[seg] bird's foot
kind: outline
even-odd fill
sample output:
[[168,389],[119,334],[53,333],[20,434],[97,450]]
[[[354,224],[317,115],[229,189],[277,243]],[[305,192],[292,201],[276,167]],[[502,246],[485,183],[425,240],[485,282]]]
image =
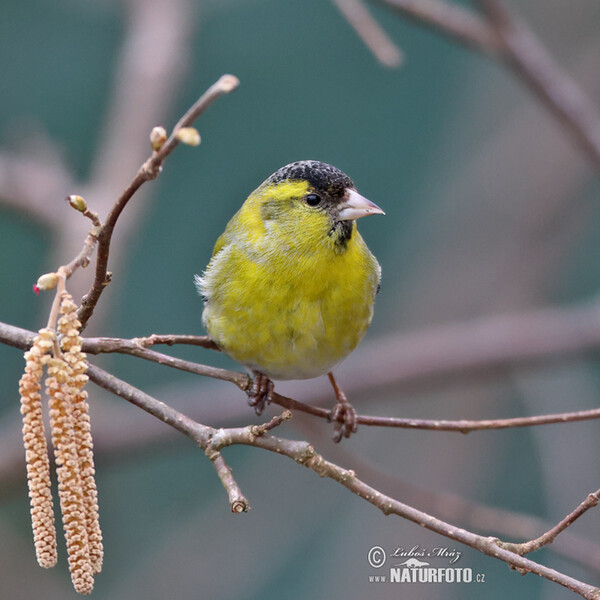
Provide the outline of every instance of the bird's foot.
[[274,383],[265,375],[255,370],[251,388],[247,392],[249,399],[249,405],[254,408],[257,415],[261,415],[265,407],[270,403],[274,387]]
[[334,422],[334,428],[333,441],[337,443],[341,441],[342,437],[349,438],[351,434],[356,432],[358,426],[357,413],[355,409],[349,401],[344,393],[338,385],[331,371],[328,376],[333,387],[337,401],[330,413],[330,420]]

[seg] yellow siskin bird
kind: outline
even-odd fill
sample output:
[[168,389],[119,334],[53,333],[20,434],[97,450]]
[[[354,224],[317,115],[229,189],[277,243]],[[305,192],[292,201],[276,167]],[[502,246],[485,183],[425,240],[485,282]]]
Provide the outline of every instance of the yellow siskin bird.
[[226,354],[249,369],[253,376],[253,385],[249,393],[251,404],[259,415],[273,392],[273,380],[307,379],[328,374],[337,400],[330,416],[335,423],[334,439],[338,441],[357,430],[356,413],[333,377],[332,369],[351,353],[366,333],[372,318],[375,297],[379,289],[381,268],[358,232],[355,221],[364,216],[384,213],[378,206],[358,193],[349,177],[334,166],[314,160],[293,162],[276,171],[253,192],[230,221],[215,245],[212,257],[202,277],[195,275],[196,285],[204,300],[203,323],[209,335]]

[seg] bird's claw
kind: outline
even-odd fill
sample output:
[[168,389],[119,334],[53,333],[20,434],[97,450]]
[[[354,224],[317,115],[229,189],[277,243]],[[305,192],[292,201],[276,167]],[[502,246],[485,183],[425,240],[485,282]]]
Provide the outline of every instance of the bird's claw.
[[330,420],[334,422],[334,428],[333,441],[337,443],[341,441],[342,437],[349,438],[351,434],[356,432],[358,427],[357,413],[352,404],[346,400],[342,401],[338,400],[332,409],[331,413]]
[[337,401],[329,415],[329,420],[334,422],[334,428],[333,441],[337,443],[341,441],[342,437],[349,438],[351,434],[357,432],[358,422],[358,418],[356,410],[348,400],[344,392],[338,385],[333,373],[329,371],[328,376],[333,388]]
[[249,406],[254,407],[256,415],[261,415],[267,405],[270,404],[274,387],[274,383],[265,375],[259,372],[254,372],[254,375],[251,389],[247,391],[249,399]]

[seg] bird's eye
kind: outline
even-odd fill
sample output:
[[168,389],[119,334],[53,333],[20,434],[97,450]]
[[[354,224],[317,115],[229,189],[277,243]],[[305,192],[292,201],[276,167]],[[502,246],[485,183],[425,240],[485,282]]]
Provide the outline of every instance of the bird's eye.
[[305,199],[308,205],[313,207],[318,205],[321,201],[321,199],[319,195],[315,194],[308,194]]

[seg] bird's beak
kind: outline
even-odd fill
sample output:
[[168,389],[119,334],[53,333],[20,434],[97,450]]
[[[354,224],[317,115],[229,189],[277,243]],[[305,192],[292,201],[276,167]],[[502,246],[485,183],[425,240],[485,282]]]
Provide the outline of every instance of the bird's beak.
[[346,190],[344,202],[341,205],[338,215],[338,220],[354,220],[366,216],[376,214],[385,214],[383,210],[374,203],[361,195],[354,188],[350,188]]

